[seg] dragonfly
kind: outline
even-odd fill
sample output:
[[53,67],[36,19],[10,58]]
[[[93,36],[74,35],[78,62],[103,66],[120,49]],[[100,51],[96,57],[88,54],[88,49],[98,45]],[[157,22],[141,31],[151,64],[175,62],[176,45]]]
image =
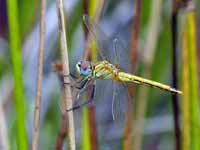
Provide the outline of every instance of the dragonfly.
[[[182,94],[182,91],[176,89],[168,85],[164,84],[151,80],[140,77],[132,74],[124,70],[124,68],[127,68],[127,63],[122,64],[121,62],[122,66],[119,66],[119,64],[114,64],[108,59],[114,59],[116,63],[117,61],[128,60],[126,59],[124,53],[128,58],[128,52],[124,50],[124,48],[117,38],[113,40],[109,39],[106,35],[95,22],[93,22],[87,15],[83,15],[83,20],[89,32],[90,35],[91,33],[96,41],[98,48],[97,52],[98,52],[100,59],[99,61],[95,62],[83,60],[79,61],[76,65],[76,70],[77,74],[82,78],[80,80],[76,82],[80,85],[75,88],[78,88],[80,91],[77,97],[79,97],[79,94],[86,90],[88,86],[88,85],[92,85],[91,95],[89,99],[89,100],[86,101],[80,104],[76,105],[66,111],[69,111],[74,110],[79,108],[90,103],[90,102],[94,100],[95,90],[95,82],[97,79],[102,80],[110,80],[118,83],[122,85],[121,87],[125,87],[126,89],[126,83],[135,83],[141,85],[145,85],[161,89],[169,92],[173,94]],[[109,48],[110,47],[105,45],[111,45],[112,42],[112,47],[115,51],[104,50]],[[113,92],[113,100],[119,98],[116,94],[116,92]],[[121,53],[117,55],[117,49],[121,49]],[[109,53],[109,51],[111,55],[107,54],[107,58],[105,57],[105,53]],[[113,119],[114,117],[114,112],[112,107]],[[116,85],[113,89],[117,91]],[[113,58],[114,56],[114,55],[118,58]],[[76,77],[72,77],[76,79],[78,78]],[[114,53],[116,54],[111,54]],[[125,91],[124,89],[123,92]]]

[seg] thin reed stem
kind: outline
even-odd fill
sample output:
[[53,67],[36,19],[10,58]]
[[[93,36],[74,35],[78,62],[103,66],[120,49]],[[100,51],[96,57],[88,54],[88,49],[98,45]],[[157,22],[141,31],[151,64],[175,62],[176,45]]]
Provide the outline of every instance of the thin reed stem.
[[[131,73],[133,73],[135,72],[138,53],[138,48],[139,42],[138,44],[140,26],[141,14],[141,6],[142,0],[136,0],[135,4],[133,20],[134,21],[132,26],[131,39],[130,53],[131,69]],[[126,124],[124,134],[124,138],[123,149],[126,150],[127,150],[133,147],[133,141],[132,132],[134,127],[133,118],[133,107],[135,106],[131,105],[134,103],[130,102],[134,99],[128,99],[128,106]],[[132,98],[134,95],[134,89],[132,85],[131,84],[128,88],[130,94],[130,98]]]
[[40,113],[41,102],[42,86],[43,64],[44,47],[45,39],[45,20],[46,4],[46,0],[41,0],[40,17],[40,40],[38,52],[38,62],[37,79],[36,94],[35,103],[34,120],[34,126],[33,137],[32,146],[32,150],[37,150],[38,148],[39,131]]
[[132,69],[131,72],[135,72],[134,71],[136,67],[137,57],[139,42],[138,43],[139,38],[140,24],[141,16],[141,12],[142,0],[136,0],[135,4],[133,20],[134,21],[132,26],[131,39],[131,52],[130,50],[131,66],[132,66],[131,69]]
[[67,111],[66,111],[62,114],[62,118],[61,121],[62,119],[60,127],[59,132],[56,143],[56,150],[62,150],[62,147],[64,143],[64,140],[66,136],[66,131],[68,127],[67,128],[68,121],[67,123],[68,120],[67,115]]
[[[68,52],[66,35],[65,26],[63,5],[63,1],[61,0],[57,0],[57,4],[58,20],[59,29],[60,37],[61,53],[63,68],[64,82],[66,83],[70,83],[70,82],[69,73],[70,75],[69,67]],[[69,138],[69,142],[70,150],[75,150],[76,148],[75,141],[74,120],[73,115],[73,111],[69,111],[68,113],[67,111],[67,116],[69,125],[68,128]],[[72,101],[71,88],[69,84],[65,84],[64,87],[64,92],[66,103],[66,109],[68,109],[72,108]]]
[[[142,74],[143,77],[150,78],[151,76],[151,71],[153,60],[154,58],[156,45],[158,37],[158,26],[161,18],[160,17],[162,2],[162,0],[153,0],[152,3],[151,8],[152,6],[152,11],[151,13],[149,26],[146,45],[143,53],[144,55],[145,53],[143,61],[144,60],[145,70]],[[139,127],[138,125],[137,130],[137,132],[135,129],[134,136],[134,149],[139,150],[141,149],[143,136],[142,133],[144,124],[144,120],[146,112],[147,102],[148,97],[147,99],[149,89],[146,87],[141,87],[138,96],[138,103],[136,113],[136,120],[138,120]]]

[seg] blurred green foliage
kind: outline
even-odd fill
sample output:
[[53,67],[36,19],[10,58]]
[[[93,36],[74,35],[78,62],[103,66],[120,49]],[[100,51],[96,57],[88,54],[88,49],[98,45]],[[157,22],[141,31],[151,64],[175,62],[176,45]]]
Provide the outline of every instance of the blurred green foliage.
[[22,39],[24,39],[34,26],[34,25],[36,22],[36,18],[40,19],[39,18],[39,11],[38,11],[40,7],[39,8],[40,3],[39,2],[41,1],[37,0],[34,0],[30,2],[29,0],[18,0],[18,5],[19,21],[19,25]]

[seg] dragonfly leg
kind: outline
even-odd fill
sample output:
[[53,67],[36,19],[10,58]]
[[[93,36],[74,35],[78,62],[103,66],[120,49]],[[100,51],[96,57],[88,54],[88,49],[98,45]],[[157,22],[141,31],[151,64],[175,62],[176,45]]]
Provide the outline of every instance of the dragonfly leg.
[[75,86],[75,88],[77,88],[79,90],[81,91],[76,95],[76,99],[79,99],[79,95],[83,92],[84,92],[86,88],[89,83],[89,82],[88,78],[87,80],[83,80],[83,83],[80,84],[80,86]]
[[[93,101],[94,100],[95,90],[95,84],[92,84],[92,89],[90,99],[80,104],[76,105],[71,108],[66,110],[66,111],[70,111],[78,109],[83,106],[87,105]],[[85,89],[84,88],[84,90],[85,90]]]
[[81,77],[81,79],[73,74],[71,72],[70,75],[63,75],[63,77],[70,77],[71,80],[72,78],[72,80],[77,82],[75,83],[79,83],[82,82],[83,79]]
[[89,81],[88,79],[84,79],[78,84],[80,85],[75,86],[76,88],[80,90],[86,88],[87,85]]
[[80,90],[81,89],[85,86],[88,81],[87,77],[86,79],[84,78],[80,80],[77,79],[79,78],[72,74],[69,75],[63,75],[63,77],[70,77],[70,81],[74,82],[73,83],[69,82],[65,82],[64,78],[63,81],[64,86],[66,84],[72,86],[70,87],[74,87]]
[[[113,84],[113,91],[112,104],[112,117],[114,121],[115,119],[114,106],[115,101],[116,97],[116,91],[117,93],[116,88],[116,87],[114,83]],[[112,82],[114,82],[113,80]]]

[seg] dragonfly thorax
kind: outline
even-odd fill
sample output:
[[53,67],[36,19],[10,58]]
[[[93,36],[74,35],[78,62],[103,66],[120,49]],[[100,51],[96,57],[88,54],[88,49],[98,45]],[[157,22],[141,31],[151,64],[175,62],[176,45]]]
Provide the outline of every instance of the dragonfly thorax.
[[118,67],[109,62],[105,60],[103,61],[97,62],[94,66],[94,71],[93,73],[96,78],[104,79],[109,80],[118,80],[118,73],[121,71],[117,68]]
[[91,62],[87,61],[79,61],[76,65],[76,69],[77,73],[84,76],[88,76],[88,75],[92,74],[92,66]]

